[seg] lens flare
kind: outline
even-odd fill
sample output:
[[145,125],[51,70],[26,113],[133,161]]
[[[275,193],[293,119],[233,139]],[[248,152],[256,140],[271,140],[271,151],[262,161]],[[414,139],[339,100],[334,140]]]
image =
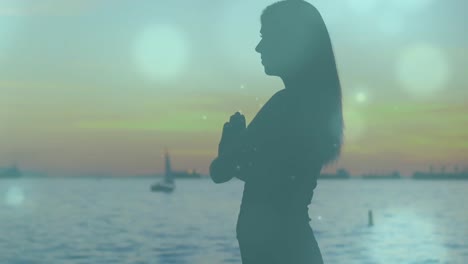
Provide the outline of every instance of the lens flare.
[[182,31],[171,25],[156,25],[146,28],[138,37],[134,46],[134,53],[137,66],[142,73],[153,81],[167,81],[172,80],[179,76],[188,63],[189,49],[188,41]]
[[405,11],[417,11],[427,7],[431,4],[432,4],[433,0],[392,0],[391,3],[400,10]]
[[442,51],[430,45],[424,44],[417,44],[409,47],[401,53],[396,65],[396,71],[397,79],[408,92],[416,96],[425,97],[434,95],[437,92],[445,87],[449,78],[450,70],[448,61]]
[[354,12],[358,14],[369,13],[373,11],[377,6],[378,4],[378,0],[349,0],[347,1],[349,6]]

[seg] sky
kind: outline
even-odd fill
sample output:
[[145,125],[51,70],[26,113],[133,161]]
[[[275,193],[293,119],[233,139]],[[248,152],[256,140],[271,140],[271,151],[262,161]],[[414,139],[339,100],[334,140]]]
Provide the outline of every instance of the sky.
[[[0,0],[0,168],[16,163],[24,170],[60,176],[72,176],[98,173],[118,176],[160,173],[164,170],[163,147],[169,148],[173,168],[178,170],[193,169],[207,175],[210,163],[216,155],[223,124],[237,111],[242,111],[249,123],[261,107],[283,84],[279,78],[265,75],[257,53],[254,49],[260,38],[260,15],[262,10],[274,1],[140,0]],[[333,44],[342,87],[345,136],[342,155],[338,163],[325,170],[331,172],[343,166],[353,174],[374,173],[390,173],[396,169],[406,176],[417,170],[428,171],[430,164],[436,169],[468,168],[468,75],[468,36],[464,11],[468,4],[460,0],[437,1],[433,0],[310,0],[320,11],[328,27]]]

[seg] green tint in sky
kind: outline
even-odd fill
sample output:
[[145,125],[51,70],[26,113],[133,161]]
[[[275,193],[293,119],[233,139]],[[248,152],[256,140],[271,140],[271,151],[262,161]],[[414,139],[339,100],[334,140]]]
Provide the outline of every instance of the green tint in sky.
[[[74,175],[97,172],[121,175],[161,172],[163,168],[162,150],[167,145],[176,169],[194,169],[206,174],[211,160],[215,157],[222,126],[236,110],[242,111],[249,122],[271,95],[283,87],[279,78],[266,76],[254,49],[259,39],[261,10],[273,1],[199,1],[179,0],[169,1],[147,0],[1,0],[0,6],[0,167],[16,162],[25,170],[42,171],[55,175]],[[467,91],[468,46],[463,1],[410,0],[404,1],[310,0],[321,12],[330,31],[342,83],[345,124],[345,143],[341,160],[332,170],[343,165],[354,173],[401,171],[408,174],[415,170],[428,169],[430,164],[467,166],[468,146]]]

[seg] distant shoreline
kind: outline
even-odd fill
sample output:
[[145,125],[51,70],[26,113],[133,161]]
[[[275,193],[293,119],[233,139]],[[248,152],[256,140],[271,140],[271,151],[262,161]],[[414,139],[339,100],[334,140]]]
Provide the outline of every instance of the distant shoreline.
[[[154,176],[91,176],[87,175],[65,176],[29,176],[25,175],[20,177],[0,177],[0,181],[5,180],[11,180],[15,181],[23,179],[74,179],[72,180],[81,179],[123,179],[127,180],[136,179],[158,179],[164,177],[160,175]],[[342,180],[354,180],[377,181],[381,181],[386,180],[390,181],[401,180],[429,181],[459,181],[468,180],[468,178],[426,178],[404,177],[395,178],[385,177],[374,177],[368,178],[360,176],[353,176],[345,178],[341,177],[326,177],[319,177],[318,180],[329,180],[333,181]],[[177,181],[194,180],[201,180],[210,179],[209,175],[203,175],[198,178],[177,178]]]

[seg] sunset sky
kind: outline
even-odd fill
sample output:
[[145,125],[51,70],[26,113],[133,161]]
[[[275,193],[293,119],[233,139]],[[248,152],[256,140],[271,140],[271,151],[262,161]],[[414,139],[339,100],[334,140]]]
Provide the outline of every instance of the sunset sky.
[[[261,10],[274,1],[262,0],[217,1],[209,0],[0,0],[0,168],[16,163],[24,170],[45,172],[50,175],[74,175],[98,173],[120,176],[163,172],[164,166],[163,149],[168,146],[174,169],[194,169],[206,175],[211,161],[216,155],[222,127],[234,112],[241,110],[249,123],[260,108],[283,84],[279,78],[265,75],[258,55],[254,49],[259,40]],[[369,173],[388,173],[397,169],[407,176],[415,170],[427,170],[431,164],[437,169],[444,165],[450,170],[457,164],[461,169],[468,168],[468,34],[466,30],[466,2],[458,0],[310,0],[321,12],[331,35],[342,85],[345,125],[345,142],[340,162],[327,171],[345,166],[352,174]]]

